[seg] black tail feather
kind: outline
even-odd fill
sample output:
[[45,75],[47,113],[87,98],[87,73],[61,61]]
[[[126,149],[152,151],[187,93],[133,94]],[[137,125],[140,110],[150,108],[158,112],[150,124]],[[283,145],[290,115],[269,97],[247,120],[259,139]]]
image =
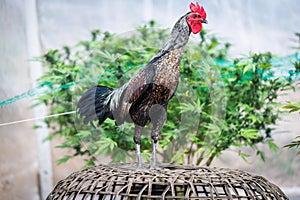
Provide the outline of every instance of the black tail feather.
[[88,123],[98,119],[99,121],[99,125],[103,123],[108,117],[112,119],[112,114],[109,107],[110,100],[108,99],[110,94],[112,93],[113,89],[103,86],[95,86],[83,94],[79,101],[77,105],[78,109],[78,114],[82,117],[84,117],[84,123]]

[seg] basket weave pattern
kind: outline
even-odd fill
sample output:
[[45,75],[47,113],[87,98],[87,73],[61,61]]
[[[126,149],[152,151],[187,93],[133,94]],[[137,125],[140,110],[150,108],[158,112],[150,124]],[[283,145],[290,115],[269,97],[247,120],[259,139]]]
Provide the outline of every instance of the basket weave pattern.
[[227,199],[242,200],[258,199],[265,200],[280,200],[288,199],[282,191],[275,185],[269,182],[263,177],[255,175],[239,170],[235,170],[219,168],[196,167],[166,164],[160,164],[158,168],[152,169],[148,166],[142,169],[137,169],[134,164],[113,164],[111,165],[101,165],[94,167],[90,167],[72,174],[65,179],[60,181],[49,195],[47,200],[67,199],[78,200],[118,200],[141,199],[188,199],[211,200],[223,200]]

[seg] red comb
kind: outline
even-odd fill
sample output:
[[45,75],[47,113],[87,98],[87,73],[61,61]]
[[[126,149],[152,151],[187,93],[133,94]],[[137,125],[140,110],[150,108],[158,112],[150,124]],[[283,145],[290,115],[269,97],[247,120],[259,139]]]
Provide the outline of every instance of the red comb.
[[190,8],[192,12],[196,12],[196,13],[200,14],[203,19],[206,19],[206,13],[202,5],[200,8],[200,6],[197,2],[196,5],[193,3],[191,3],[190,6]]

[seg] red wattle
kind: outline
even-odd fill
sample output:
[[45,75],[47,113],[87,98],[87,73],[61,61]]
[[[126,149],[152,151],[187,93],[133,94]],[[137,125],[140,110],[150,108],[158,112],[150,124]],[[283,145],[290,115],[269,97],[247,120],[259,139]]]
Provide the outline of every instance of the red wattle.
[[194,23],[196,24],[192,24],[191,27],[191,31],[195,34],[199,33],[200,32],[202,28],[202,24],[200,23]]

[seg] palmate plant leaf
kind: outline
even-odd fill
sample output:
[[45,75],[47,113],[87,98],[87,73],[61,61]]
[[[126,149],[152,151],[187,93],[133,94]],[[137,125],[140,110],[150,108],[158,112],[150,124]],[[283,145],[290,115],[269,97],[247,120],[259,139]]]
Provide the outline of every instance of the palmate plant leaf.
[[273,140],[269,139],[271,140],[268,140],[268,144],[269,148],[275,152],[278,152],[279,150],[279,149],[278,145],[275,144]]
[[96,142],[96,143],[98,146],[98,150],[94,153],[97,155],[104,155],[108,153],[109,152],[113,152],[114,149],[117,148],[117,143],[114,141],[112,139],[103,137],[104,138],[100,138],[102,139]]
[[295,112],[300,110],[300,102],[292,102],[288,101],[286,105],[285,105],[282,107],[289,110],[289,112]]
[[249,154],[245,153],[240,150],[238,150],[238,154],[246,163],[247,161],[247,159],[251,156]]
[[67,155],[65,156],[64,157],[59,159],[57,162],[58,165],[65,163],[71,158],[73,157],[69,155]]
[[259,135],[258,130],[253,128],[249,128],[247,129],[246,129],[242,131],[241,132],[241,136],[246,138],[249,139],[256,139]]
[[[293,141],[289,144],[285,145],[284,147],[289,149],[292,148],[300,148],[300,136],[297,136],[294,141]],[[300,149],[297,153],[297,155],[300,155]]]

